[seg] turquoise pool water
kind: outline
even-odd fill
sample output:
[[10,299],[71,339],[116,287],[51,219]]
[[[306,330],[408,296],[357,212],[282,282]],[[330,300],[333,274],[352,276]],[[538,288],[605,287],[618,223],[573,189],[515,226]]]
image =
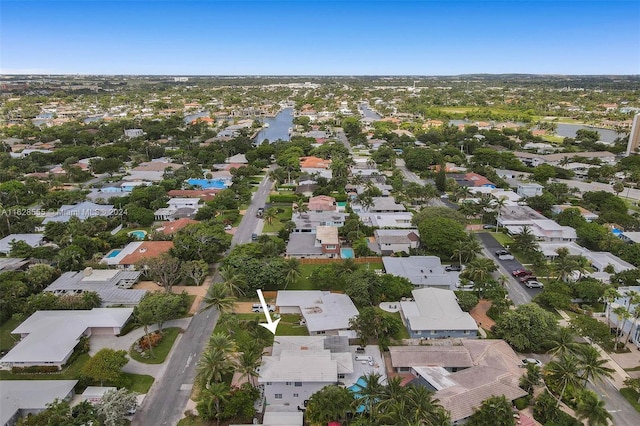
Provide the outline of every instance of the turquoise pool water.
[[[361,397],[360,396],[360,391],[365,387],[366,383],[363,377],[360,377],[355,384],[348,388],[354,395],[357,398]],[[362,405],[358,407],[357,412],[363,412],[366,406]]]
[[199,187],[202,189],[222,189],[226,188],[226,184],[225,180],[219,179],[200,179],[192,178],[187,180],[188,184]]
[[112,258],[117,256],[122,250],[118,249],[116,250],[114,250],[107,255],[107,258]]
[[340,249],[341,253],[341,258],[346,259],[354,258],[354,252],[352,248],[342,248]]
[[612,232],[615,236],[619,236],[620,235],[624,233],[620,230],[616,228],[612,228]]
[[342,207],[346,207],[347,203],[346,201],[342,202],[338,202],[336,203],[337,205]]
[[138,230],[134,231],[130,231],[128,235],[134,236],[136,239],[140,240],[144,240],[147,234],[147,232],[142,230]]

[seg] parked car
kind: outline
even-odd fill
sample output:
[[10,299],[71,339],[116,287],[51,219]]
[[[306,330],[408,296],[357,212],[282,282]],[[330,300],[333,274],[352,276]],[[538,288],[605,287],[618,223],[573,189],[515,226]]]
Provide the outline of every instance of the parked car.
[[529,280],[524,283],[526,287],[531,288],[542,288],[544,287],[543,283],[540,282],[536,280]]
[[258,235],[255,233],[253,233],[251,237],[252,242],[253,241],[256,241],[258,239]]
[[264,207],[261,207],[257,209],[257,211],[256,216],[258,217],[262,217],[264,213]]
[[448,265],[446,266],[445,267],[445,271],[449,272],[456,271],[460,271],[462,270],[462,266],[460,265]]
[[231,230],[232,229],[232,225],[229,224],[227,225],[223,228],[227,231]]
[[488,224],[484,224],[486,225],[483,225],[483,229],[495,229],[495,225]]
[[515,259],[513,255],[507,252],[507,253],[502,254],[498,256],[498,259],[501,260],[513,260]]
[[464,283],[459,281],[459,282],[456,283],[456,288],[459,290],[473,290],[475,285],[476,284],[472,281],[468,281]]
[[526,358],[521,360],[522,364],[521,365],[522,367],[526,367],[529,364],[533,364],[539,366],[537,367],[541,367],[543,364],[540,360],[532,358]]
[[533,275],[533,272],[529,270],[518,269],[511,272],[514,277],[528,276],[526,275]]
[[[252,312],[263,312],[263,309],[261,304],[253,304],[252,307]],[[275,307],[272,305],[267,305],[269,312],[275,312]]]
[[510,254],[509,251],[508,251],[504,249],[500,249],[495,251],[495,254],[499,256],[502,255]]
[[537,277],[532,275],[524,275],[526,276],[521,276],[519,279],[521,283],[525,283],[532,280],[536,280],[537,282]]

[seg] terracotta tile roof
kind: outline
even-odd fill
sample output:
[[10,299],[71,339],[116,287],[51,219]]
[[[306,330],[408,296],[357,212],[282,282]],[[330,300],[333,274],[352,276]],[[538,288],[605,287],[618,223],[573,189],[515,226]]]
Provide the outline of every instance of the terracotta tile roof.
[[176,232],[191,224],[199,223],[200,222],[189,218],[182,218],[174,221],[163,222],[162,227],[158,229],[162,233],[166,235],[174,234]]
[[329,167],[331,163],[331,160],[325,160],[321,158],[312,156],[306,157],[300,157],[300,168],[323,168],[325,169]]
[[174,245],[172,241],[145,241],[137,248],[135,252],[124,257],[120,262],[121,265],[133,265],[140,261],[140,260],[154,258],[168,252]]

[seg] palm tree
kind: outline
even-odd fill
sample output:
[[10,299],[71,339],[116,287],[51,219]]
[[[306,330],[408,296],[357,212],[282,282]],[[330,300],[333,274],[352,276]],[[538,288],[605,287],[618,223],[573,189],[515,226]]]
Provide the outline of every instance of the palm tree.
[[201,312],[213,307],[222,313],[232,310],[235,305],[235,298],[228,295],[227,288],[221,283],[215,283],[209,287],[203,301],[206,305],[199,311]]
[[309,210],[308,204],[304,203],[298,205],[298,210],[297,208],[298,216],[299,216],[306,212],[310,211]]
[[627,321],[631,316],[631,315],[625,306],[619,306],[613,309],[614,314],[616,314],[618,323],[617,328],[615,343],[615,348],[618,349],[618,346],[621,335],[624,333],[624,327]]
[[578,256],[573,257],[573,259],[575,263],[575,272],[576,270],[579,274],[578,279],[579,281],[581,279],[583,274],[587,272],[588,272],[588,268],[590,265],[590,261],[586,257],[582,255],[578,255]]
[[216,419],[216,424],[219,425],[221,412],[220,406],[221,402],[226,402],[230,394],[230,388],[224,383],[214,383],[202,389],[200,395],[200,401],[206,405],[209,415],[214,414]]
[[581,386],[582,382],[579,372],[580,366],[580,360],[575,355],[569,354],[564,354],[557,360],[550,361],[546,366],[544,371],[547,378],[561,387],[560,395],[557,402],[558,407],[564,395],[568,386],[577,387]]
[[583,390],[579,396],[577,406],[575,411],[578,419],[587,421],[588,426],[607,426],[613,418],[606,408],[604,401],[598,398],[598,397],[594,392],[587,390]]
[[640,318],[640,294],[636,292],[628,292],[629,299],[628,308],[631,312],[631,305],[633,305],[633,314],[632,319],[633,319],[627,338],[626,342],[628,343],[631,339],[632,333],[634,330],[634,324],[637,331],[638,325],[638,321]]
[[567,282],[570,278],[577,267],[577,262],[570,256],[567,248],[563,247],[556,250],[558,255],[554,261],[554,268],[556,275],[556,279],[563,282]]
[[483,257],[478,257],[470,262],[467,266],[465,273],[470,279],[478,283],[484,282],[490,278],[492,272],[496,271],[497,267],[493,260]]
[[263,214],[264,219],[270,226],[277,217],[277,210],[273,207],[266,209]]
[[393,404],[404,397],[406,393],[406,388],[402,386],[402,377],[396,376],[387,379],[387,384],[382,389],[377,408],[380,413],[384,413],[389,412]]
[[363,377],[364,383],[360,391],[356,401],[356,407],[364,406],[372,423],[377,416],[377,405],[383,393],[383,387],[380,383],[381,375],[377,373],[373,372]]
[[406,396],[408,412],[411,413],[411,419],[422,425],[439,425],[450,424],[450,419],[448,414],[440,404],[438,400],[433,398],[434,393],[423,386],[409,386],[406,392]]
[[520,252],[524,254],[528,254],[536,251],[538,247],[535,236],[532,231],[530,227],[525,225],[518,234],[514,235],[513,239],[513,243],[511,244],[511,248]]
[[237,359],[237,370],[241,373],[241,377],[246,377],[250,385],[254,387],[256,386],[255,382],[255,378],[259,375],[257,371],[261,363],[261,355],[260,351],[254,350],[246,350],[238,354]]
[[534,390],[536,386],[540,385],[541,381],[541,375],[540,366],[533,364],[526,364],[527,373],[520,378],[519,385],[520,387],[529,393],[529,395],[533,395]]
[[606,367],[607,361],[600,357],[600,353],[595,347],[588,345],[582,345],[579,356],[580,358],[582,375],[580,376],[584,381],[584,386],[590,380],[595,380],[593,381],[601,380],[606,377],[611,379],[614,370],[608,367]]
[[603,298],[607,303],[607,319],[610,326],[611,309],[614,301],[622,296],[617,290],[616,288],[610,287],[606,289],[604,293]]
[[229,355],[218,349],[211,349],[207,348],[203,353],[197,364],[197,378],[204,388],[208,387],[214,383],[221,382],[224,376],[234,370],[234,363],[230,360]]
[[492,203],[495,210],[497,214],[496,225],[496,232],[498,232],[499,228],[499,224],[501,215],[501,211],[506,205],[506,203],[507,199],[503,197],[499,198],[495,198]]
[[296,258],[290,258],[285,261],[285,265],[284,270],[286,272],[285,279],[285,285],[284,289],[286,290],[289,285],[295,283],[301,276],[300,265],[300,261]]
[[579,353],[581,345],[575,341],[575,332],[569,328],[561,327],[553,337],[544,343],[552,348],[547,352],[556,358],[566,354],[571,354],[575,355]]
[[224,266],[219,269],[219,274],[223,281],[222,284],[226,290],[231,296],[236,297],[244,295],[244,291],[242,290],[246,285],[246,280],[243,274],[238,272],[235,268],[228,266]]
[[234,353],[237,349],[235,341],[227,334],[218,332],[211,335],[207,347],[207,349],[220,351],[228,356]]

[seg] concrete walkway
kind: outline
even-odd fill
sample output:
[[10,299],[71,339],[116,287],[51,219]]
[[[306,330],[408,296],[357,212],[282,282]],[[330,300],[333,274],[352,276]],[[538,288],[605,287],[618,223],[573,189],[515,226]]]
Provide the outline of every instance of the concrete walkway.
[[[116,350],[124,350],[128,353],[133,344],[144,335],[144,329],[141,327],[130,332],[124,336],[106,335],[95,335],[90,337],[90,349],[89,353],[92,357],[100,350],[104,348],[108,348]],[[166,362],[162,364],[148,364],[139,362],[129,358],[129,362],[123,367],[123,371],[129,373],[150,375],[157,378],[163,372]],[[178,327],[185,330],[191,321],[191,317],[167,321],[163,324],[163,328]],[[157,330],[157,324],[149,327],[150,332]],[[173,345],[172,351],[181,337],[180,333]],[[170,357],[171,353],[167,356],[167,360]]]

